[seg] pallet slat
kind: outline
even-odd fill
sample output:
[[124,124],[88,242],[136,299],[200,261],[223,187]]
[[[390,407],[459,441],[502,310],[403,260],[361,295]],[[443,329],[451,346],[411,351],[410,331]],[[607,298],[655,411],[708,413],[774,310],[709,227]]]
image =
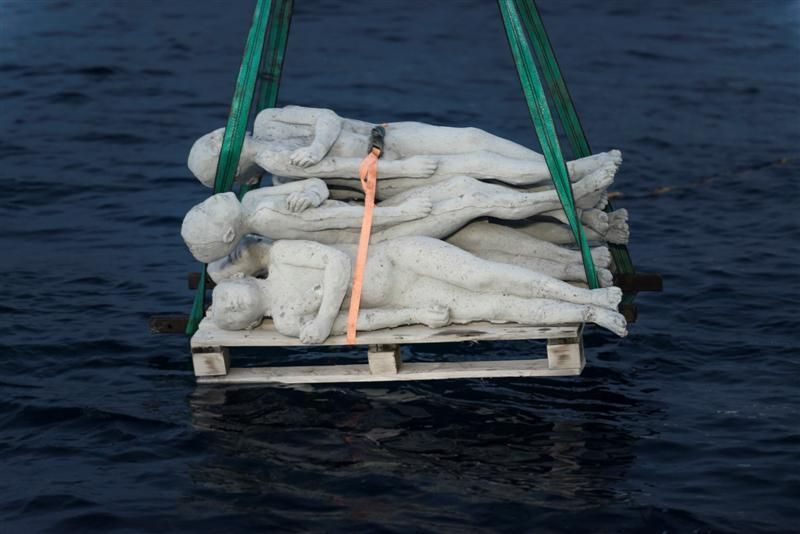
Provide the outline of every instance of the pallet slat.
[[[357,345],[387,345],[492,340],[511,340],[573,338],[577,336],[580,325],[544,326],[530,326],[515,324],[494,324],[486,322],[477,322],[464,325],[452,325],[437,329],[433,329],[420,325],[407,326],[370,332],[358,332]],[[237,347],[260,347],[315,346],[301,343],[299,339],[285,336],[276,331],[271,320],[266,321],[258,328],[246,331],[228,331],[220,329],[205,318],[191,340],[192,347],[212,347],[216,346]],[[345,336],[332,336],[318,346],[338,346],[347,345]]]
[[373,375],[368,364],[313,366],[231,368],[226,376],[212,377],[198,377],[198,382],[203,383],[232,384],[260,383],[280,383],[287,384],[310,383],[370,382],[391,381],[452,379],[551,376],[572,376],[581,374],[581,368],[550,369],[546,359],[463,362],[405,362],[396,374],[387,374]]

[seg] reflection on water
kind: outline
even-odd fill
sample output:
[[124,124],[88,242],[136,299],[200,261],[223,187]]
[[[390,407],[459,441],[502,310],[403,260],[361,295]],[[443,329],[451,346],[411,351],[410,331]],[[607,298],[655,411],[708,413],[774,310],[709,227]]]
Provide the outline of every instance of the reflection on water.
[[[200,487],[247,496],[238,512],[254,512],[248,507],[263,500],[290,499],[293,507],[341,520],[346,517],[387,524],[413,520],[432,530],[454,521],[480,522],[488,508],[513,501],[518,507],[578,511],[627,502],[630,496],[624,482],[639,438],[631,431],[640,426],[643,418],[658,418],[660,414],[646,403],[609,388],[609,375],[577,383],[566,380],[476,380],[410,384],[380,384],[369,386],[229,387],[199,386],[190,397],[193,426],[209,441],[209,461],[192,466],[193,479]],[[271,509],[271,513],[292,515],[298,513],[290,508]],[[448,508],[447,519],[434,513],[442,505]]]

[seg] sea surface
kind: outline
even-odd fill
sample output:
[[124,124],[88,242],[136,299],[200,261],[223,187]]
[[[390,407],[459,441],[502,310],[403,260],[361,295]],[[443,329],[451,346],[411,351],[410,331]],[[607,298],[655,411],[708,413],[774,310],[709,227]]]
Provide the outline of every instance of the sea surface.
[[[663,273],[666,292],[638,296],[640,318],[623,340],[594,328],[587,337],[588,365],[582,377],[287,387],[197,387],[185,336],[149,334],[146,320],[152,313],[188,312],[192,298],[184,276],[197,268],[179,238],[183,213],[209,193],[185,169],[186,156],[193,139],[225,123],[254,1],[4,0],[0,4],[0,281],[0,532],[9,532],[583,532],[796,532],[800,518],[800,354],[798,350],[800,142],[800,2],[793,0],[541,0],[539,5],[594,150],[622,149],[625,160],[614,186],[631,215],[633,260],[640,271]],[[531,146],[537,146],[495,3],[490,0],[407,1],[297,0],[279,103],[329,107],[342,115],[374,121],[407,120],[480,127]],[[540,356],[544,347],[534,341],[410,347],[405,356],[421,359]],[[361,360],[361,352],[308,349],[244,355],[236,363]]]

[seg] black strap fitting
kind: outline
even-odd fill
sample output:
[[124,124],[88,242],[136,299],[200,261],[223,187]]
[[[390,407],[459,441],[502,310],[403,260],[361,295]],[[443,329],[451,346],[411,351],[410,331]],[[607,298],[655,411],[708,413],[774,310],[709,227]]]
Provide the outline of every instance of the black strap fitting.
[[376,126],[371,130],[368,153],[372,152],[373,149],[377,148],[380,153],[379,158],[381,154],[382,155],[384,147],[384,143],[386,132],[384,126]]

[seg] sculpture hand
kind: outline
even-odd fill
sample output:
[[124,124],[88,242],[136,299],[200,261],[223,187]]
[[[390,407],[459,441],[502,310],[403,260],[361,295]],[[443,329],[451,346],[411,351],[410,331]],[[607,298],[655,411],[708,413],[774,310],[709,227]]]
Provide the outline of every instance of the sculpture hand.
[[440,305],[433,305],[427,308],[423,308],[419,310],[417,320],[421,323],[431,328],[439,328],[448,325],[450,321],[450,312],[448,307]]
[[298,191],[290,194],[289,195],[286,200],[286,206],[289,211],[296,213],[302,212],[312,207],[317,207],[321,204],[320,200],[316,194],[310,191]]
[[332,325],[327,321],[320,320],[319,318],[315,318],[302,326],[299,337],[302,343],[309,344],[313,344],[322,343],[330,334]]
[[305,147],[303,147],[296,150],[290,155],[290,162],[294,165],[304,168],[309,167],[318,163],[322,160],[325,154],[313,145]]
[[412,219],[418,219],[426,216],[432,211],[432,200],[426,195],[418,195],[410,198],[401,204],[401,205]]
[[404,160],[404,168],[406,177],[411,178],[427,178],[434,174],[438,167],[438,159],[433,157],[425,156],[413,156]]

